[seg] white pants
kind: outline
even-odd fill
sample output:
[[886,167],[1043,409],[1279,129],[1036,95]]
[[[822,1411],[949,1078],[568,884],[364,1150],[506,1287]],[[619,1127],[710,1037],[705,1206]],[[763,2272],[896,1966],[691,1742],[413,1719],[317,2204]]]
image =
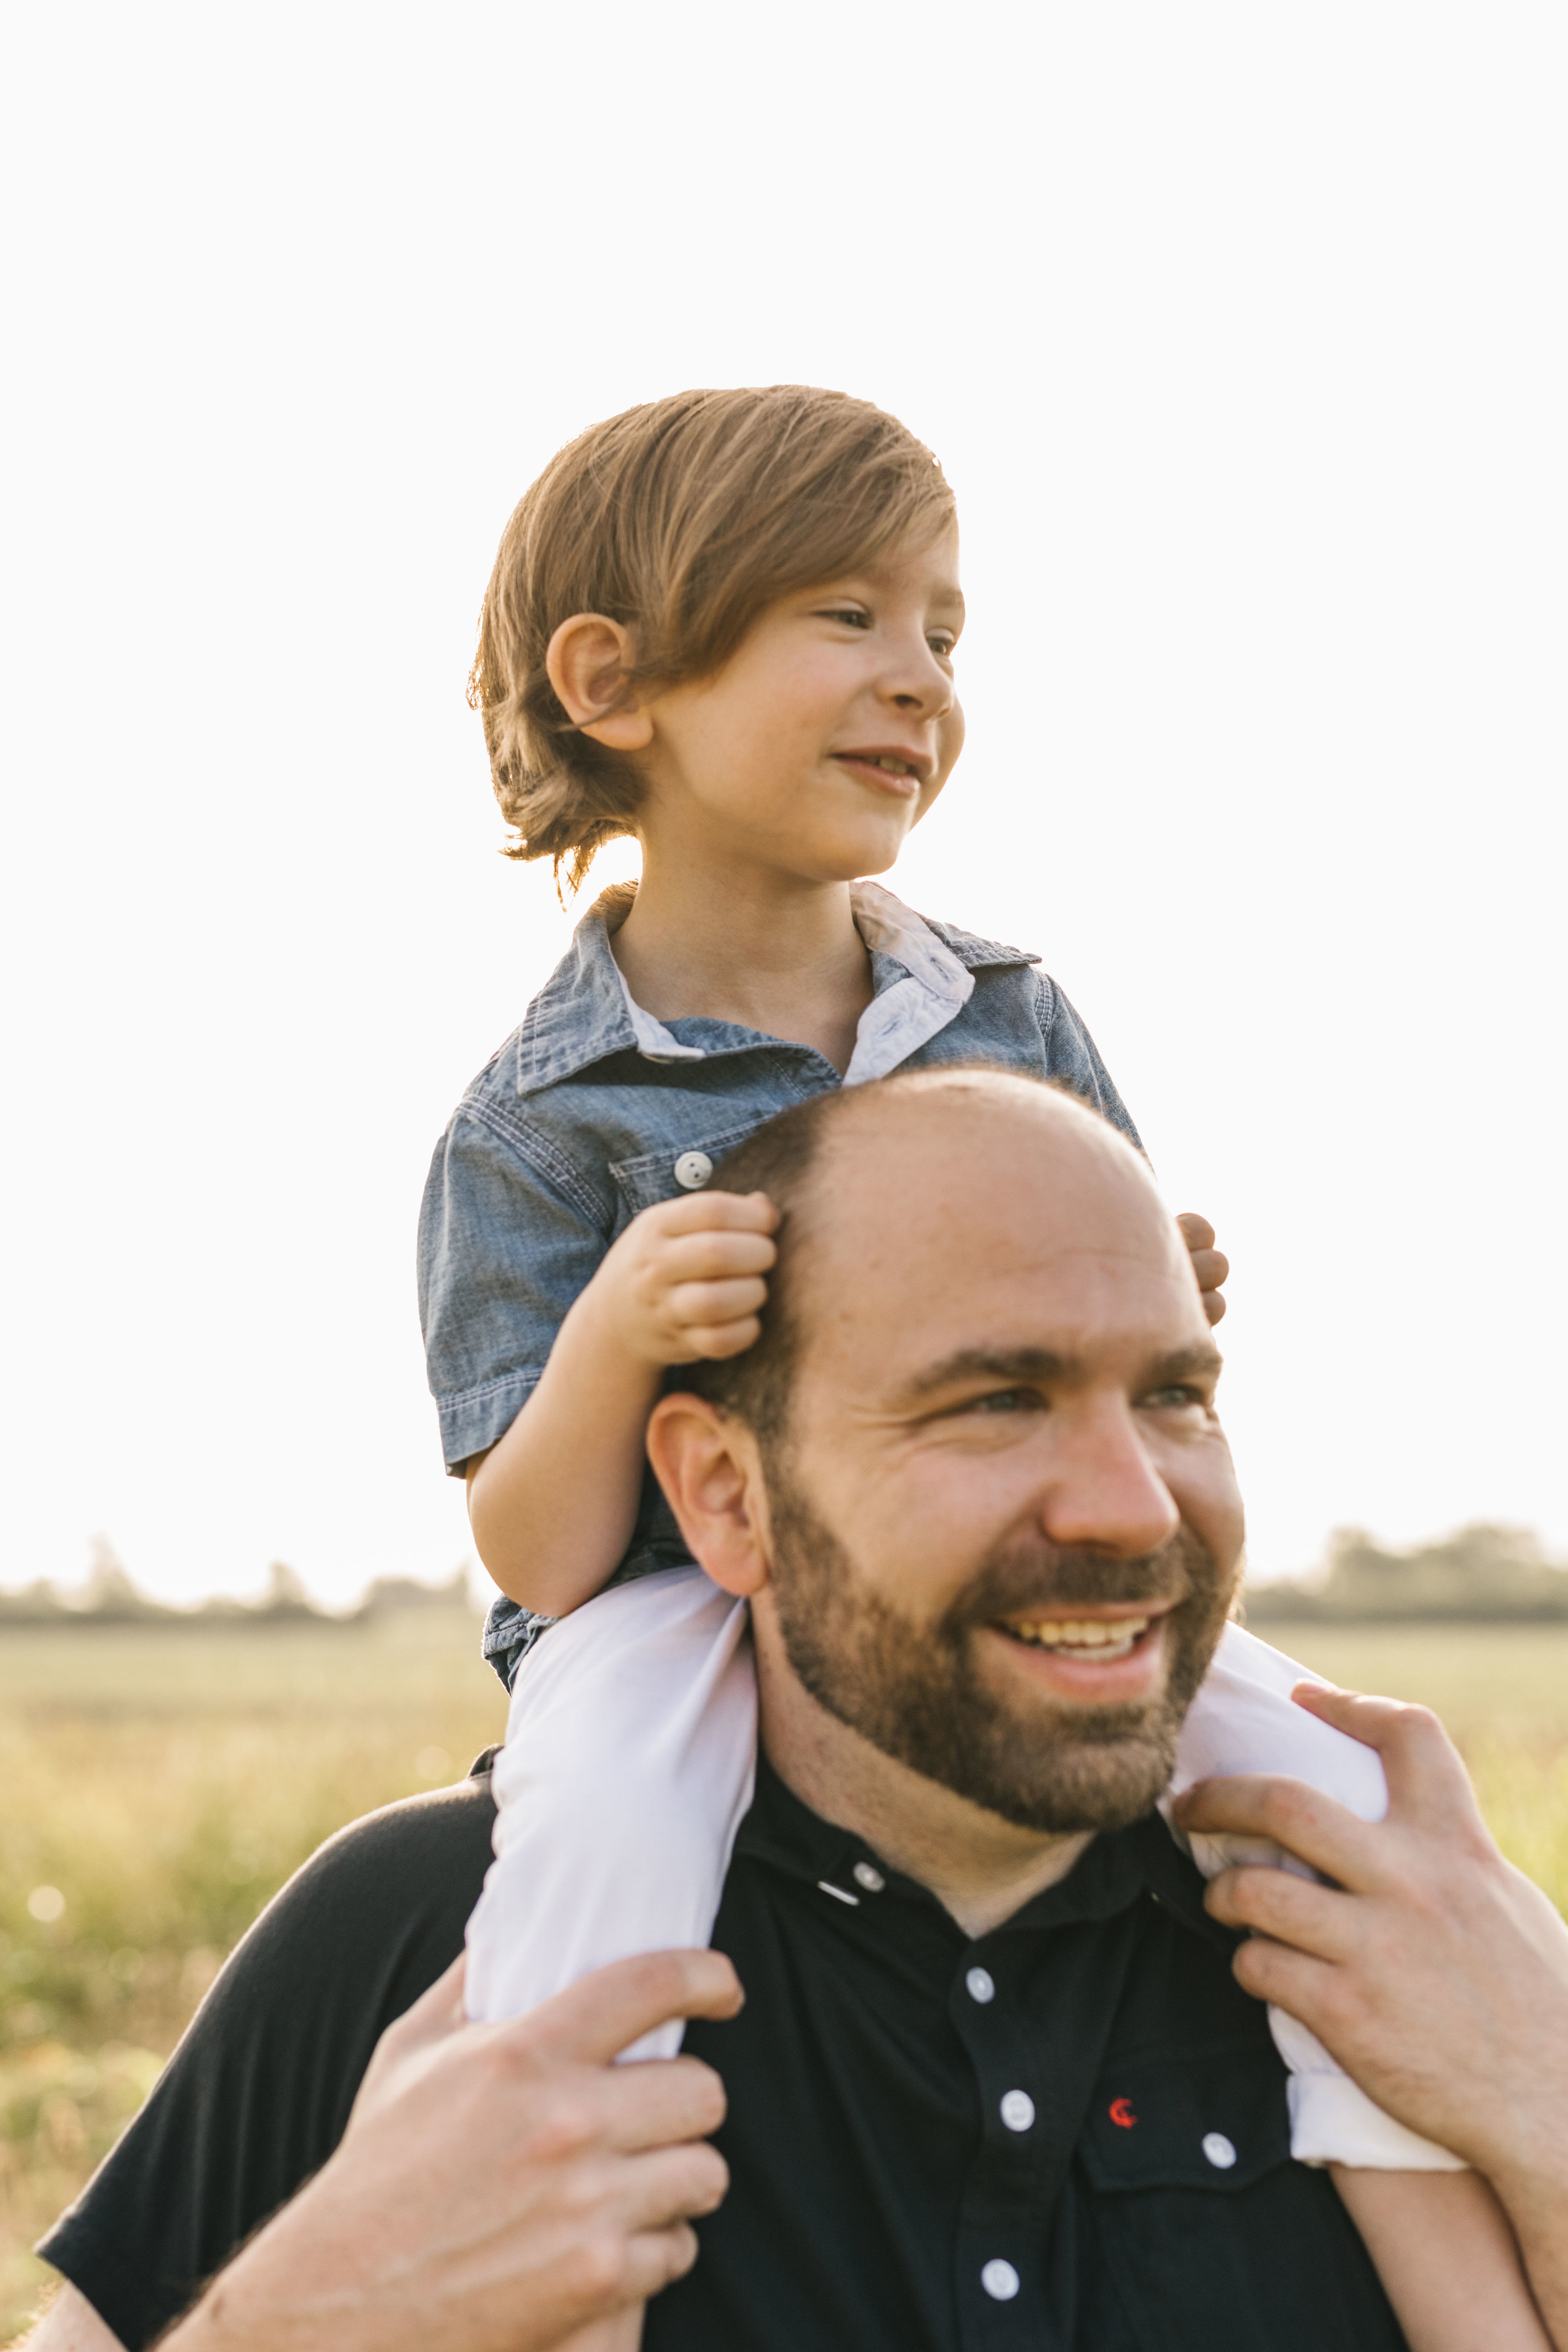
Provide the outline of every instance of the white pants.
[[[756,1752],[756,1695],[746,1610],[694,1567],[662,1571],[606,1591],[551,1628],[521,1663],[492,1784],[498,1806],[493,1862],[468,1930],[467,2005],[471,2017],[492,2020],[521,2014],[602,1965],[641,1952],[708,1944],[738,1826],[752,1801]],[[1184,1730],[1169,1798],[1209,1774],[1270,1772],[1302,1779],[1371,1822],[1386,1811],[1386,1787],[1377,1753],[1290,1704],[1300,1667],[1235,1625],[1228,1625]],[[1300,2161],[1401,2169],[1463,2168],[1457,2158],[1394,2122],[1355,2085],[1304,2026],[1270,2007],[1269,2024],[1289,2068],[1293,2153]],[[1243,1859],[1312,1873],[1267,1842],[1174,1832],[1206,1876]],[[677,2022],[644,2038],[626,2056],[672,2055],[683,2031]]]

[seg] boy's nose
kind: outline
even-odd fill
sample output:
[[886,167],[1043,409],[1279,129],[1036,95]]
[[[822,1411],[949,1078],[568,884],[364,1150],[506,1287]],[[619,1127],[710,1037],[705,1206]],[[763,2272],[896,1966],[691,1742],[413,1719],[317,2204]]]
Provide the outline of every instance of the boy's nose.
[[889,668],[882,686],[886,698],[896,707],[928,719],[940,719],[952,708],[955,692],[954,681],[922,640]]

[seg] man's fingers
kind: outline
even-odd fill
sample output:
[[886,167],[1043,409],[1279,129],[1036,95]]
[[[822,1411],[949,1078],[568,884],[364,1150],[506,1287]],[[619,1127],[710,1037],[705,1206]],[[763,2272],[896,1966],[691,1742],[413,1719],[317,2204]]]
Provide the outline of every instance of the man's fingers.
[[616,2204],[629,2233],[661,2229],[681,2221],[700,2217],[716,2210],[728,2191],[730,2177],[725,2160],[711,2146],[700,2141],[661,2148],[626,2159],[617,2174]]
[[1351,1958],[1357,1949],[1355,1898],[1275,1867],[1240,1866],[1217,1874],[1205,1890],[1205,1908],[1226,1926],[1248,1929],[1327,1961],[1340,1963]]
[[1458,1750],[1437,1717],[1426,1707],[1303,1682],[1291,1694],[1296,1705],[1379,1751],[1388,1783],[1391,1815],[1437,1817],[1449,1832],[1459,1824],[1486,1836],[1468,1776]]
[[408,2063],[444,2045],[464,2029],[466,2022],[463,2000],[466,1953],[461,1955],[402,2016],[385,2030],[378,2041],[354,2101],[350,2125],[375,2110],[390,2080],[402,2079]]
[[599,1969],[499,2032],[535,2042],[544,2051],[604,2065],[662,2023],[699,2016],[719,2019],[735,2015],[742,2004],[743,1993],[731,1960],[717,1951],[694,1949],[640,1955]]
[[1331,1963],[1263,1937],[1252,1937],[1239,1947],[1233,1959],[1233,1972],[1243,1990],[1257,1999],[1272,2003],[1322,2037],[1321,2029],[1327,2021],[1338,1986],[1338,1972]]
[[610,2108],[605,2132],[606,2142],[620,2153],[632,2154],[679,2142],[702,2140],[721,2126],[726,2111],[726,2097],[721,2079],[710,2066],[693,2057],[680,2055],[674,2058],[635,2061],[615,2068],[607,2078]]
[[1376,1826],[1363,1822],[1339,1802],[1302,1781],[1283,1777],[1237,1775],[1211,1778],[1196,1783],[1175,1801],[1173,1815],[1183,1829],[1190,1832],[1231,1832],[1270,1838],[1315,1869],[1348,1886],[1369,1884],[1375,1878]]

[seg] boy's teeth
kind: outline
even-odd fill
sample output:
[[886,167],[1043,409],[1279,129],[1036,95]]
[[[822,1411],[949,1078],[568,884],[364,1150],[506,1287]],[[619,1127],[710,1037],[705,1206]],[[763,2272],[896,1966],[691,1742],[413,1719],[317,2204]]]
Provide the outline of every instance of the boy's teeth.
[[1009,1628],[1015,1637],[1029,1644],[1064,1653],[1089,1654],[1107,1658],[1126,1654],[1152,1621],[1146,1616],[1115,1621],[1050,1619],[1014,1622]]
[[904,774],[910,772],[909,763],[889,756],[879,755],[875,763],[886,770],[896,773]]

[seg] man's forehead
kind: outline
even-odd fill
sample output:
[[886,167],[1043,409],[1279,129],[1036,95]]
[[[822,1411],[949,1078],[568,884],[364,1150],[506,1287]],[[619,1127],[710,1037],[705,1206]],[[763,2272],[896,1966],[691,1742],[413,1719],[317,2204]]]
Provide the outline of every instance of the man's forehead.
[[1100,1136],[1086,1113],[1065,1118],[1043,1090],[1022,1087],[905,1097],[836,1135],[816,1174],[805,1288],[812,1295],[807,1318],[821,1337],[837,1331],[840,1349],[884,1350],[889,1374],[973,1343],[1042,1349],[1077,1358],[1110,1344],[1165,1351],[1207,1332],[1186,1252],[1142,1165],[1109,1129]]

